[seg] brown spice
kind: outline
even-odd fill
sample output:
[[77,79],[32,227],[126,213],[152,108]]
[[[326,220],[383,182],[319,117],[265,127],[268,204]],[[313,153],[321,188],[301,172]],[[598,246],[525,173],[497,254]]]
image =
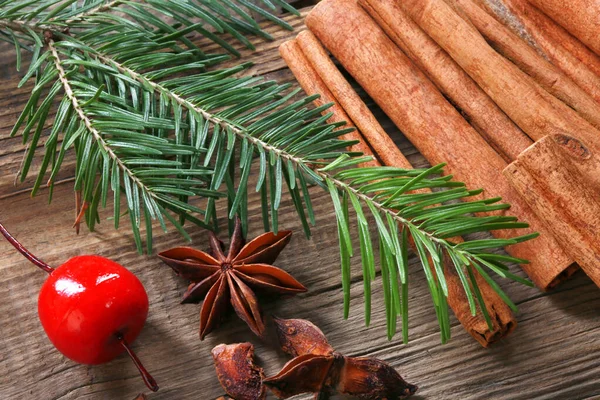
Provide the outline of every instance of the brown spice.
[[390,400],[407,398],[413,395],[417,390],[417,386],[408,383],[388,364],[380,360],[364,357],[347,357],[335,352],[328,343],[322,331],[309,321],[300,319],[275,319],[276,329],[283,351],[296,357],[286,364],[278,374],[263,381],[279,398],[286,398],[303,393],[315,393],[315,398],[326,398],[329,393],[334,392],[354,396],[360,399],[386,399]]
[[217,374],[219,381],[229,396],[236,400],[261,400],[266,398],[265,388],[262,383],[264,376],[263,369],[255,365],[254,360],[254,346],[250,343],[240,343],[229,345],[221,344],[212,349],[212,354]]
[[504,173],[508,180],[546,224],[556,237],[566,244],[565,249],[572,258],[580,264],[582,270],[600,287],[600,267],[598,260],[600,252],[600,191],[591,177],[600,175],[600,163],[596,154],[588,149],[581,141],[566,135],[550,135],[530,147],[505,169]]
[[327,88],[333,95],[335,100],[348,115],[366,141],[373,149],[381,163],[387,166],[402,168],[412,168],[409,162],[391,139],[385,132],[369,109],[332,61],[316,37],[309,31],[304,31],[299,33],[296,39],[306,59],[325,84]]
[[[479,5],[484,8],[498,20],[506,24],[514,31],[521,36],[525,33],[532,39],[536,47],[542,51],[544,55],[598,102],[600,102],[600,57],[592,51],[580,41],[526,0],[502,0],[507,7],[505,11],[489,7],[489,0],[476,0]],[[520,30],[515,30],[512,24],[507,23],[508,14],[519,20],[524,29]]]
[[585,44],[596,53],[600,55],[600,37],[598,34],[598,28],[600,25],[600,2],[596,0],[527,0],[540,9],[547,15],[557,22]]
[[[299,83],[306,93],[310,94],[319,93],[321,97],[313,101],[317,107],[330,103],[334,104],[329,108],[322,114],[334,113],[328,120],[329,123],[340,122],[347,122],[343,128],[354,127],[338,103],[325,84],[317,74],[310,66],[298,44],[294,39],[283,43],[278,49],[282,57],[297,78]],[[348,149],[354,152],[360,152],[364,154],[373,156],[373,152],[365,142],[358,131],[354,131],[341,136],[340,140],[359,141]],[[363,166],[374,166],[378,165],[376,159],[363,164]]]
[[403,3],[407,12],[419,25],[426,32],[451,56],[530,137],[537,140],[549,134],[560,132],[572,133],[573,136],[583,139],[600,137],[600,133],[572,109],[544,90],[530,77],[491,48],[477,30],[465,21],[443,0],[405,0]]
[[517,321],[510,308],[499,295],[487,282],[479,273],[474,273],[475,279],[490,318],[492,325],[492,329],[490,329],[480,309],[474,317],[471,312],[467,296],[457,273],[450,261],[445,259],[445,277],[448,288],[448,302],[454,313],[459,321],[474,339],[486,348],[510,335],[517,328]]
[[488,14],[471,0],[447,0],[463,13],[466,19],[473,24],[492,46],[496,50],[514,63],[550,93],[575,110],[590,123],[596,127],[600,127],[600,104],[580,87],[568,76],[541,56],[528,44]]
[[237,217],[228,253],[224,253],[220,242],[213,232],[209,232],[212,255],[189,247],[178,247],[160,253],[159,257],[179,275],[192,281],[181,303],[197,303],[204,299],[200,319],[200,334],[201,340],[216,327],[229,301],[238,315],[256,335],[262,336],[265,328],[258,301],[253,289],[280,294],[293,294],[306,291],[306,288],[286,272],[281,269],[271,265],[292,237],[290,231],[280,231],[276,234],[270,232],[259,236],[246,244],[242,235],[241,222]]
[[359,0],[361,5],[388,35],[394,42],[432,81],[447,98],[461,110],[471,124],[506,161],[510,161],[516,158],[521,151],[533,143],[506,115],[457,63],[410,18],[401,7],[401,2],[393,0]]

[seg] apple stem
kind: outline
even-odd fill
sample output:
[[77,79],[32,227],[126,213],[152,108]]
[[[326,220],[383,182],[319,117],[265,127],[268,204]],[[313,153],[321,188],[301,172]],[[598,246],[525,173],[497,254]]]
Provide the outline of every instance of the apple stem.
[[7,240],[10,243],[26,258],[31,262],[49,274],[53,272],[54,268],[49,265],[36,257],[31,253],[18,241],[8,232],[4,226],[0,222],[0,232]]
[[137,356],[129,346],[122,334],[118,334],[117,338],[139,371],[147,387],[154,392],[159,391],[159,386],[155,380],[145,368]]

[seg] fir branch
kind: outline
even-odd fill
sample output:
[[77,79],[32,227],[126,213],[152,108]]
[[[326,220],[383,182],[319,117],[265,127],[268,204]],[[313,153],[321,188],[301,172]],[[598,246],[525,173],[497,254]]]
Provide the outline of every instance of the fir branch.
[[[3,13],[0,14],[0,30],[2,27],[27,34],[33,31],[40,34],[44,34],[44,32],[62,32],[67,27],[90,16],[100,13],[107,12],[125,3],[123,0],[114,0],[104,4],[104,0],[101,0],[99,5],[86,11],[83,11],[63,21],[59,22],[58,17],[53,15],[50,19],[41,17],[39,22],[31,23],[30,21],[32,17],[24,13],[25,19],[19,19],[20,14],[14,15]],[[56,9],[50,8],[55,5],[55,2],[47,2],[47,9],[51,12]],[[44,6],[38,4],[38,16],[39,14],[39,8]],[[13,4],[13,8],[18,5]],[[64,3],[68,5],[69,1]],[[86,8],[81,9],[86,10]]]
[[[443,258],[447,256],[460,278],[474,316],[478,309],[490,321],[473,275],[477,271],[511,307],[515,306],[487,273],[529,284],[509,271],[509,264],[527,261],[496,254],[491,250],[533,238],[534,234],[508,240],[490,239],[453,243],[452,237],[498,229],[516,229],[528,226],[504,215],[472,216],[509,208],[498,199],[469,200],[482,191],[471,191],[446,176],[438,177],[443,165],[428,169],[356,168],[366,157],[347,153],[349,143],[338,139],[344,124],[327,124],[327,107],[309,108],[315,96],[294,100],[298,90],[252,77],[237,76],[248,64],[226,69],[205,70],[225,59],[222,55],[207,54],[186,36],[196,31],[232,54],[240,54],[218,34],[226,32],[251,49],[248,33],[269,37],[248,13],[253,11],[285,27],[290,27],[276,16],[244,0],[232,0],[221,3],[178,0],[167,2],[143,1],[79,2],[68,0],[57,3],[53,0],[28,8],[29,0],[20,0],[8,6],[0,2],[0,32],[19,49],[33,50],[32,63],[21,84],[34,77],[36,81],[31,97],[11,134],[22,128],[23,140],[31,145],[24,158],[22,180],[27,176],[49,110],[61,89],[66,93],[58,108],[56,121],[46,142],[43,163],[33,188],[35,194],[50,167],[49,189],[67,151],[74,148],[77,158],[75,189],[82,191],[82,214],[91,230],[98,220],[98,205],[105,205],[108,188],[113,190],[115,227],[120,218],[120,195],[124,193],[136,244],[141,249],[140,223],[145,220],[147,249],[152,248],[152,221],[159,221],[164,230],[166,218],[184,235],[183,221],[216,229],[216,198],[227,197],[230,220],[238,213],[247,229],[248,184],[252,168],[258,164],[258,180],[255,190],[260,193],[264,229],[278,231],[278,212],[285,186],[308,237],[315,221],[309,186],[317,184],[330,192],[337,220],[345,317],[349,311],[351,259],[354,255],[350,225],[350,211],[356,215],[364,284],[366,323],[370,320],[372,281],[377,278],[373,241],[378,239],[389,338],[396,333],[396,318],[402,318],[403,340],[408,340],[408,243],[413,240],[426,277],[445,342],[450,334]],[[275,4],[291,10],[282,0],[262,0],[271,10]],[[195,198],[207,199],[204,210],[192,204]],[[177,22],[171,25],[158,18],[160,14],[167,14]],[[412,193],[419,189],[437,189],[430,193]],[[49,50],[41,52],[46,39]],[[446,204],[455,200],[465,201],[457,204]],[[368,221],[375,220],[374,230]]]
[[60,57],[54,45],[54,41],[49,39],[48,46],[52,54],[52,58],[58,73],[59,78],[67,97],[71,102],[73,107],[79,118],[85,125],[88,130],[93,136],[96,142],[100,145],[103,150],[118,166],[123,172],[127,174],[130,178],[140,189],[149,193],[154,197],[154,194],[150,192],[146,186],[141,182],[113,151],[111,147],[107,145],[99,131],[93,126],[91,121],[85,114],[73,92],[62,65]]
[[[442,170],[443,164],[424,170],[406,170],[385,167],[349,168],[361,161],[343,157],[318,171],[327,182],[336,210],[341,253],[345,316],[348,316],[350,296],[350,259],[353,255],[348,217],[350,209],[354,209],[357,217],[364,284],[366,324],[370,321],[371,294],[370,285],[375,276],[373,253],[368,224],[360,203],[366,204],[376,222],[380,246],[381,271],[384,282],[384,295],[389,339],[396,333],[396,318],[401,315],[404,342],[408,341],[407,306],[407,257],[409,236],[414,243],[429,285],[442,333],[442,343],[450,338],[449,320],[446,300],[448,293],[445,277],[444,253],[448,256],[463,285],[473,315],[477,314],[477,305],[493,330],[485,303],[479,296],[474,296],[479,290],[473,274],[474,269],[485,279],[512,309],[516,311],[516,306],[493,280],[486,269],[499,276],[532,286],[531,282],[509,272],[508,265],[512,263],[527,263],[527,261],[490,252],[494,249],[511,245],[535,238],[537,234],[527,235],[510,239],[486,239],[455,243],[449,239],[467,234],[502,229],[516,229],[529,227],[526,223],[518,222],[516,218],[499,215],[483,217],[469,217],[470,213],[488,213],[508,209],[510,205],[501,203],[499,198],[471,201],[467,198],[481,194],[480,190],[468,191],[462,183],[448,180],[452,177],[430,178]],[[449,190],[427,193],[410,193],[410,190],[445,188]],[[447,201],[460,199],[464,201],[457,204],[443,204]],[[338,168],[345,168],[334,174],[328,172]],[[403,292],[397,291],[399,283]]]
[[[218,116],[218,115],[207,110],[185,99],[173,91],[167,89],[158,83],[148,80],[141,74],[99,53],[95,55],[104,63],[114,67],[122,73],[136,80],[141,84],[150,87],[155,91],[168,97],[188,110],[195,111],[212,124],[217,125],[224,129],[235,133],[241,139],[246,139],[255,145],[261,147],[264,151],[276,154],[276,156],[292,162],[298,166],[305,166],[309,164],[306,160],[291,154],[282,149],[267,143],[256,137],[249,134],[248,130],[241,126]],[[317,176],[327,177],[326,174],[316,171]]]

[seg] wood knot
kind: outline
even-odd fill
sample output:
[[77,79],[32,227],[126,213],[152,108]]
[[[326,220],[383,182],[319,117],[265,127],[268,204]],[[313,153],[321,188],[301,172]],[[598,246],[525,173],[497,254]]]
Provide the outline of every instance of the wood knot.
[[563,149],[573,157],[584,160],[591,158],[592,155],[591,152],[585,144],[580,140],[568,135],[562,134],[554,134],[553,137],[556,143],[560,145]]

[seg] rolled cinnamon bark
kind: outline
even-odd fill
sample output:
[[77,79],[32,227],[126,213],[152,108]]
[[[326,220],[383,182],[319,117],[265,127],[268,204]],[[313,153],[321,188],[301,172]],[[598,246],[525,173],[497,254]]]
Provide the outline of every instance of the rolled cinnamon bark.
[[565,250],[580,265],[582,270],[600,287],[600,265],[598,261],[600,254],[600,191],[596,184],[588,178],[600,174],[600,164],[598,156],[577,139],[564,135],[549,135],[530,147],[505,169],[504,173],[508,180],[561,242],[566,244]]
[[298,33],[296,40],[312,69],[317,73],[341,107],[346,112],[361,134],[366,140],[384,165],[402,168],[412,168],[409,162],[391,139],[385,132],[369,109],[334,64],[316,37],[309,30]]
[[359,0],[361,5],[398,46],[436,85],[444,95],[448,98],[466,115],[467,119],[505,160],[510,161],[515,159],[519,153],[533,143],[506,115],[453,59],[443,50],[405,14],[397,0]]
[[596,101],[563,72],[541,56],[527,43],[487,13],[471,0],[445,0],[449,3],[454,5],[479,31],[495,50],[514,63],[550,93],[578,112],[586,120],[596,127],[600,127],[600,104]]
[[533,79],[490,47],[478,31],[458,14],[443,0],[403,0],[402,5],[415,22],[426,32],[477,82],[517,125],[533,139],[538,140],[549,134],[562,133],[584,140],[589,147],[600,150],[600,132],[572,109],[540,87]]
[[600,54],[600,0],[527,0],[537,7],[572,34],[584,43],[597,54]]
[[[316,37],[308,31],[302,31],[296,39],[306,57],[301,57],[295,52],[289,52],[290,44],[284,43],[286,49],[279,50],[287,55],[286,62],[292,65],[307,63],[302,69],[314,69],[327,85],[328,91],[335,95],[335,99],[342,107],[333,108],[333,113],[340,113],[336,119],[349,117],[360,130],[362,134],[375,150],[385,165],[401,168],[412,169],[412,166],[383,129],[373,114],[333,63]],[[487,347],[510,334],[516,328],[517,322],[511,310],[501,298],[479,274],[475,272],[477,282],[492,322],[491,330],[480,311],[473,317],[465,291],[450,259],[445,257],[445,275],[448,288],[448,303],[459,321],[468,333],[476,339],[482,346]],[[303,74],[295,75],[301,86],[312,86],[303,82],[310,76]],[[310,95],[316,94],[327,95],[327,92],[320,92],[318,87],[313,85],[314,92],[306,92]],[[460,237],[455,241],[463,241]]]
[[[507,8],[491,7],[491,0],[477,0],[478,4],[483,7],[498,20],[506,24],[517,34],[533,43],[539,51],[574,81],[584,90],[598,102],[600,102],[600,57],[592,51],[580,41],[526,0],[502,0]],[[519,20],[521,28],[517,29],[509,20],[510,16]]]
[[530,264],[521,266],[543,291],[553,287],[573,272],[572,261],[564,252],[554,238],[544,227],[535,215],[501,175],[506,163],[463,118],[416,66],[412,63],[354,0],[325,0],[317,5],[307,16],[306,23],[309,28],[333,54],[429,161],[433,164],[447,161],[447,169],[470,187],[484,187],[488,196],[499,196],[513,205],[508,213],[530,223],[530,229],[516,231],[512,230],[494,231],[495,236],[504,238],[536,231],[541,233],[540,238],[508,247],[507,251],[514,256],[530,260]]
[[478,341],[483,347],[488,347],[492,344],[504,338],[514,331],[517,326],[517,321],[509,307],[504,302],[479,273],[475,273],[475,278],[494,328],[490,330],[485,319],[479,311],[474,317],[470,310],[469,302],[456,270],[451,266],[451,261],[445,259],[445,277],[448,288],[448,302],[458,320],[474,339]]
[[535,7],[530,7],[533,11],[528,16],[531,21],[544,33],[548,36],[549,40],[556,42],[579,60],[596,75],[600,77],[600,56],[592,51],[578,39],[572,35],[565,29],[559,25]]
[[[317,93],[321,96],[313,102],[318,106],[333,103],[330,109],[323,112],[324,114],[332,112],[333,114],[327,121],[331,123],[338,122],[347,122],[345,127],[354,127],[345,113],[314,69],[310,68],[309,64],[297,43],[293,40],[283,43],[279,48],[280,54],[294,74],[303,89],[306,93],[313,94]],[[373,153],[357,130],[341,136],[340,139],[345,140],[359,140],[357,144],[350,146],[350,151],[362,152],[363,154],[373,156]],[[380,164],[375,160],[362,164],[365,166],[376,166]]]

